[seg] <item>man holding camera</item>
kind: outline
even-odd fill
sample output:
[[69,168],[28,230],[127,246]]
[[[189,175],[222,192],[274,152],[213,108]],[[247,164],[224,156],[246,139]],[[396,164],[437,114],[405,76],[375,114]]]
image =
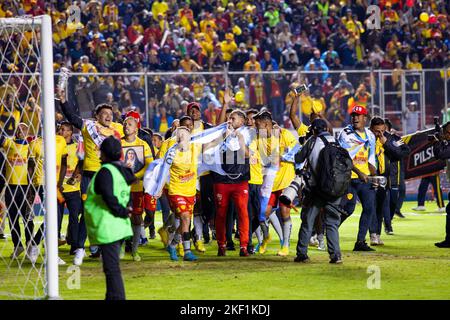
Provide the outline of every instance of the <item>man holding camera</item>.
[[[450,122],[448,122],[443,126],[442,131],[443,131],[441,135],[435,135],[436,141],[433,147],[433,151],[436,158],[439,159],[446,160],[450,158]],[[446,235],[445,240],[441,242],[435,243],[435,246],[441,248],[450,248],[450,201],[446,207]]]
[[314,188],[318,185],[317,178],[319,169],[319,156],[327,141],[330,143],[336,143],[335,139],[327,130],[327,124],[325,120],[321,119],[314,119],[310,127],[313,135],[305,144],[295,158],[296,163],[302,163],[307,161],[307,167],[306,174],[308,175],[306,185],[308,186],[305,197],[304,208],[301,213],[302,221],[298,236],[297,251],[297,255],[294,262],[308,262],[309,258],[307,252],[314,223],[322,208],[325,208],[324,221],[326,228],[326,232],[328,252],[330,256],[330,263],[342,263],[339,241],[339,235],[338,230],[340,222],[340,215],[336,208],[341,203],[341,197],[329,202],[324,199]]
[[[339,135],[338,140],[341,146],[347,150],[353,160],[353,170],[351,178],[351,182],[347,196],[345,200],[344,209],[349,217],[353,213],[356,205],[356,195],[360,200],[363,208],[360,219],[357,240],[354,247],[354,251],[375,251],[373,248],[369,247],[365,241],[366,235],[375,212],[375,191],[372,187],[369,181],[369,176],[376,175],[375,140],[375,135],[369,130],[365,128],[368,113],[366,108],[358,105],[352,108],[351,117],[351,124],[342,130]],[[344,218],[341,223],[345,220]]]

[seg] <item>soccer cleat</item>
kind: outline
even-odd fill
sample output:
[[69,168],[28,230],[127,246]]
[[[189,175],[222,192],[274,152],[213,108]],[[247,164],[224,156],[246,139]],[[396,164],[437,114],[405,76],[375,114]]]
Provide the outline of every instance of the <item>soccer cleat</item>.
[[24,246],[20,246],[16,247],[10,257],[12,259],[16,259],[25,251],[23,247]]
[[239,255],[242,257],[246,257],[250,255],[247,249],[248,248],[242,247],[241,246]]
[[177,251],[176,248],[172,247],[173,246],[168,246],[167,249],[168,253],[169,251],[170,259],[173,261],[178,261]]
[[191,252],[193,251],[187,251],[184,255],[183,260],[186,261],[196,261],[199,259]]
[[302,263],[306,263],[310,262],[310,260],[308,256],[306,255],[300,254],[299,256],[298,254],[294,260],[294,262]]
[[133,261],[139,262],[141,261],[141,257],[138,252],[134,252],[136,253],[132,253]]
[[254,253],[260,252],[259,251],[261,244],[262,243],[258,243],[254,248]]
[[58,258],[58,265],[66,265],[66,262],[59,257]]
[[[418,206],[414,208],[412,208],[412,210],[417,211],[426,211],[426,210],[425,206]],[[401,213],[397,212],[396,213],[400,218]]]
[[149,237],[150,239],[154,239],[156,238],[155,229],[150,229],[149,233]]
[[168,231],[162,227],[157,230],[159,231],[157,231],[160,236],[161,240],[164,245],[164,247],[166,247],[168,246],[169,236]]
[[148,244],[148,239],[145,237],[140,237],[139,244],[139,246],[144,246]]
[[442,213],[446,212],[446,208],[444,207],[442,207],[438,209],[439,214],[440,213]]
[[35,245],[30,245],[27,250],[27,258],[33,263],[31,264],[35,264],[39,255],[40,251],[39,252],[39,247]]
[[2,240],[6,239],[5,235],[1,233],[0,236],[0,240]]
[[267,238],[263,239],[263,241],[259,248],[259,252],[260,254],[264,254],[267,250],[267,246],[270,242],[271,241],[271,237],[269,233],[269,236]]
[[[81,266],[83,262],[83,260],[85,256],[85,249],[83,248],[79,248],[75,250],[75,256],[73,262],[73,264],[77,266]],[[119,255],[120,257],[120,254]]]
[[206,249],[202,240],[197,240],[194,244],[195,247],[197,251],[201,253],[205,253],[206,251]]
[[[394,212],[396,213],[394,214],[400,218],[405,218],[405,217],[400,211],[396,211],[398,212]],[[425,211],[425,207],[422,206],[423,210],[419,210],[421,211]]]
[[310,238],[309,246],[318,246],[319,244],[317,237],[317,235],[315,235]]
[[377,234],[373,233],[374,234],[370,234],[370,244],[371,246],[375,246],[379,244]]
[[279,250],[277,254],[279,256],[288,256],[289,254],[289,247],[285,246],[283,247],[281,247],[283,248]]
[[435,246],[439,248],[450,248],[450,241],[445,241],[444,239],[444,241],[437,243],[435,243]]
[[100,249],[98,248],[96,248],[96,250],[92,252],[91,253],[89,257],[92,258],[99,258],[101,254]]
[[179,256],[184,256],[184,248],[182,243],[178,243],[176,247],[177,252]]
[[385,233],[388,235],[394,235],[394,233],[392,229],[391,229],[386,230],[385,228]]
[[357,241],[355,244],[353,251],[374,251],[376,250],[370,247],[369,247],[365,241]]
[[253,245],[249,244],[247,247],[247,250],[250,255],[256,254],[255,253],[255,247]]
[[384,245],[384,242],[381,240],[380,235],[377,234],[377,237],[378,245]]
[[218,254],[216,255],[221,256],[226,256],[226,247],[219,246],[218,249]]
[[320,240],[318,240],[318,245],[317,249],[321,251],[325,251],[326,249],[325,241],[322,239]]

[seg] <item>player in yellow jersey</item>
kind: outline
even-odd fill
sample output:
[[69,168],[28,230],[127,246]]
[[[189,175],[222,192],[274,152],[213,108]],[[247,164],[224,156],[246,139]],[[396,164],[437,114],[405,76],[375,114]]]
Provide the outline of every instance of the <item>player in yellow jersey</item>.
[[[106,103],[98,105],[95,110],[95,120],[87,119],[83,119],[78,116],[73,105],[68,101],[66,101],[64,92],[60,91],[55,102],[61,104],[61,109],[64,115],[71,124],[82,132],[84,146],[83,173],[80,187],[83,201],[86,197],[87,188],[94,174],[99,170],[101,165],[100,156],[100,146],[102,141],[109,136],[113,136],[120,140],[123,134],[123,129],[121,124],[113,122],[113,115],[112,106]],[[91,257],[99,257],[98,247],[91,247]]]
[[[27,196],[29,203],[33,203],[36,193],[40,198],[42,203],[44,203],[44,151],[43,138],[38,136],[33,138],[29,143],[29,148],[30,150],[28,167],[31,180],[32,188],[29,188]],[[59,195],[61,195],[60,190],[61,190],[67,166],[67,145],[65,140],[61,135],[56,135],[55,147],[56,153],[56,176],[58,177],[57,186]],[[35,262],[39,254],[39,246],[44,237],[44,222],[35,234],[33,244],[30,250],[30,261]],[[62,223],[63,211],[58,211],[58,237],[61,242],[61,236],[60,231]],[[59,259],[59,264],[66,264],[63,260]],[[59,196],[58,202],[62,200]]]
[[148,166],[153,160],[149,145],[144,141],[137,137],[138,129],[138,123],[136,119],[130,116],[125,119],[123,124],[124,132],[124,136],[121,141],[124,158],[124,165],[132,170],[138,180],[131,187],[132,213],[131,217],[133,233],[132,249],[131,251],[134,261],[140,261],[141,257],[137,251],[141,234],[141,226],[143,222],[142,215],[144,211],[144,195],[142,178]]
[[86,226],[85,226],[80,187],[81,177],[81,163],[77,154],[77,144],[73,138],[73,126],[68,122],[63,122],[60,124],[58,134],[62,136],[66,141],[68,154],[67,159],[67,167],[62,187],[63,202],[58,203],[58,210],[62,213],[66,205],[69,212],[69,220],[66,238],[67,242],[70,246],[70,254],[75,256],[73,261],[74,265],[82,265],[85,254],[85,250],[84,247],[87,236]]
[[20,219],[23,220],[27,249],[30,250],[34,226],[33,219],[26,207],[27,203],[26,198],[26,191],[28,184],[28,167],[29,145],[26,139],[28,132],[28,126],[24,124],[20,123],[17,128],[14,138],[7,138],[3,132],[0,136],[0,146],[5,154],[5,181],[6,185],[5,192],[5,203],[8,209],[7,214],[13,242],[14,246],[14,250],[11,256],[12,259],[17,259],[24,250],[21,240]]
[[196,195],[198,155],[201,148],[195,144],[190,144],[190,130],[186,127],[180,126],[176,132],[177,145],[169,155],[173,160],[170,169],[170,182],[168,186],[168,192],[169,200],[176,216],[180,219],[180,226],[168,247],[168,251],[172,260],[177,261],[178,259],[176,251],[177,244],[182,240],[184,252],[183,260],[188,261],[196,261],[197,257],[192,252],[190,248],[190,223],[194,208]]
[[[273,208],[278,206],[279,198],[285,188],[289,186],[292,181],[295,177],[295,171],[294,164],[283,159],[283,155],[289,150],[295,147],[298,143],[296,138],[287,129],[274,129],[270,112],[264,111],[254,117],[258,131],[258,142],[263,158],[272,162],[278,165],[278,170],[273,184],[272,191],[266,211],[266,219],[270,216]],[[289,253],[290,238],[292,223],[290,216],[290,208],[280,203],[279,206],[281,217],[282,231],[280,235],[281,248],[276,255],[287,256]],[[264,229],[264,223],[260,224],[264,234],[264,241],[260,248],[260,253],[264,253],[269,239],[268,231]],[[275,227],[278,218],[272,214],[271,222]]]

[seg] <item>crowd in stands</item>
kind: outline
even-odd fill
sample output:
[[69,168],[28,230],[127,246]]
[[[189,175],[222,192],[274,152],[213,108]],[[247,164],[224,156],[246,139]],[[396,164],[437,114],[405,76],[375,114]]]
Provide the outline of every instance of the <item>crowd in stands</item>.
[[[276,75],[243,74],[232,77],[230,85],[234,91],[236,105],[244,109],[268,106],[280,124],[284,124],[290,86],[297,76],[292,74],[300,69],[321,72],[307,77],[311,101],[303,112],[318,108],[318,102],[333,123],[339,126],[347,124],[353,100],[366,106],[371,96],[377,94],[380,80],[371,80],[368,74],[333,74],[333,70],[348,70],[393,69],[389,85],[397,91],[401,85],[399,76],[404,69],[414,70],[450,67],[450,35],[449,2],[444,0],[296,0],[242,1],[230,0],[214,1],[210,0],[172,1],[150,0],[58,1],[25,0],[19,1],[4,0],[0,6],[0,17],[50,14],[53,20],[54,64],[56,73],[63,66],[77,73],[156,72],[177,72],[177,76],[149,76],[146,93],[143,77],[115,76],[99,76],[73,77],[69,92],[81,115],[91,115],[93,108],[101,101],[114,103],[117,116],[135,108],[143,115],[147,104],[150,112],[141,119],[158,132],[161,121],[177,118],[186,113],[185,106],[193,100],[200,101],[205,120],[214,122],[216,110],[221,104],[226,83],[224,75],[183,75],[179,72],[217,71],[222,72],[226,67],[230,72],[279,71]],[[381,12],[381,30],[367,28],[366,8],[372,4],[379,5]],[[80,21],[69,17],[69,5],[77,5],[80,9]],[[428,78],[428,82],[442,81],[443,71]],[[430,17],[426,23],[421,20],[420,14],[425,12]],[[12,68],[23,70],[24,66],[18,61]],[[419,85],[412,80],[411,87]]]

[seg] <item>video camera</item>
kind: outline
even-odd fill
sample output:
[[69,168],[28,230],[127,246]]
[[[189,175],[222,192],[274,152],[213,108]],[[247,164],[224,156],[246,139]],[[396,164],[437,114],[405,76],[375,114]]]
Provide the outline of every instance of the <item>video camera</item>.
[[434,117],[435,133],[433,134],[428,135],[428,141],[442,141],[443,139],[442,128],[439,121],[439,117]]

